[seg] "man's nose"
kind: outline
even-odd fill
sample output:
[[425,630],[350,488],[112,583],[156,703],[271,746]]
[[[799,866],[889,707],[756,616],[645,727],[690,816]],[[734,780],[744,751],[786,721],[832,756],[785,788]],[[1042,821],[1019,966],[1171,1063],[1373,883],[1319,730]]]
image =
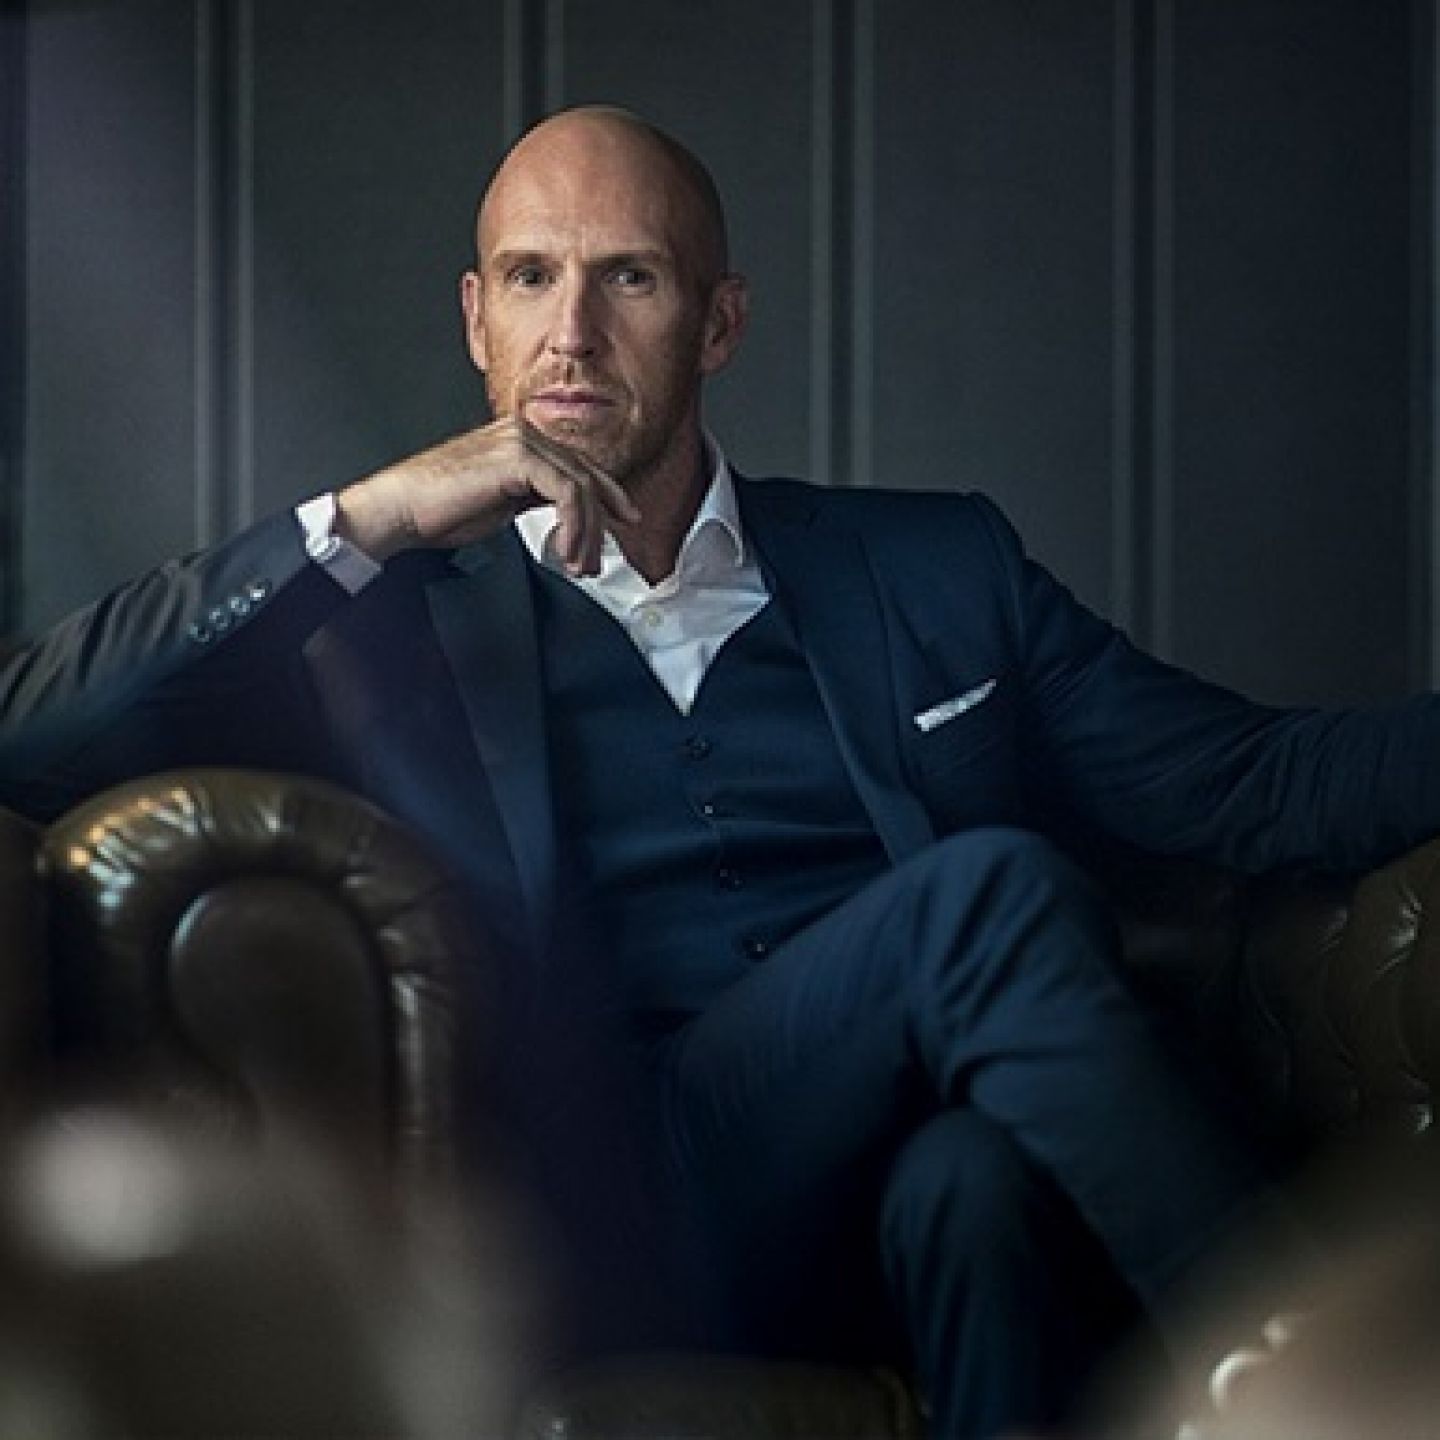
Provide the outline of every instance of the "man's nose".
[[571,278],[558,287],[548,346],[553,353],[570,358],[586,358],[593,355],[599,347],[599,329],[594,293],[585,278]]

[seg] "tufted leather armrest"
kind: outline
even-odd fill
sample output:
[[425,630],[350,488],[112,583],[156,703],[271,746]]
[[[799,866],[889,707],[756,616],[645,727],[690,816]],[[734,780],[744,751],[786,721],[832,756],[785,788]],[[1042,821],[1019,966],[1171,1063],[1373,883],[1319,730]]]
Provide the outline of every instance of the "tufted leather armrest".
[[1429,1131],[1440,1072],[1440,841],[1433,841],[1358,879],[1302,873],[1251,879],[1194,864],[1132,856],[1109,866],[1104,878],[1119,911],[1126,964],[1138,988],[1184,1035],[1190,1063],[1228,1092],[1262,1138],[1306,1149],[1322,1141],[1418,1136]]
[[453,881],[413,836],[374,807],[328,784],[305,778],[225,770],[191,770],[151,776],[107,792],[55,822],[44,837],[42,859],[53,897],[52,952],[57,1051],[110,1086],[129,1084],[226,1127],[262,1129],[277,1119],[315,1131],[395,1174],[399,1184],[452,1175],[457,1160],[457,1091],[483,1067],[483,1016],[474,999],[488,989],[477,930]]
[[1440,1072],[1440,841],[1433,841],[1362,877],[1357,884],[1276,878],[1257,886],[1242,960],[1237,1023],[1263,1105],[1291,1114],[1308,1136],[1337,1135],[1377,1138],[1419,1136],[1430,1130]]

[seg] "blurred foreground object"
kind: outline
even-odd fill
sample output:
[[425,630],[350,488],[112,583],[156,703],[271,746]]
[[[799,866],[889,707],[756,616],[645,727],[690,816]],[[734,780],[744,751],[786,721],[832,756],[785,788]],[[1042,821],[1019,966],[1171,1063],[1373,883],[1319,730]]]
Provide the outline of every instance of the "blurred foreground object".
[[128,1111],[99,1107],[64,1111],[13,1141],[0,1181],[0,1434],[36,1440],[145,1440],[238,1437],[450,1440],[503,1433],[515,1402],[515,1349],[523,1324],[518,1274],[496,1263],[503,1246],[479,1244],[443,1212],[405,1232],[383,1226],[317,1150],[271,1146],[264,1154]]
[[1273,1317],[1248,1346],[1226,1358],[1213,1377],[1211,1412],[1180,1427],[1176,1440],[1426,1440],[1440,1434],[1440,1217],[1410,1217],[1337,1249],[1312,1291],[1313,1308],[1303,1313]]

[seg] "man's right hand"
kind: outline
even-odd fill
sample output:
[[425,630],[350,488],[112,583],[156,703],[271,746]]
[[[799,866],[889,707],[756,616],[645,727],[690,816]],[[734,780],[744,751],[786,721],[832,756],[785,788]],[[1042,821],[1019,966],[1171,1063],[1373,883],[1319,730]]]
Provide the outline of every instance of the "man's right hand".
[[610,523],[635,524],[640,518],[635,506],[617,482],[592,462],[518,418],[504,417],[376,472],[342,489],[337,496],[336,532],[380,563],[408,548],[455,548],[492,535],[521,511],[549,503],[556,505],[558,525],[555,540],[558,555],[571,575],[598,573],[601,542]]

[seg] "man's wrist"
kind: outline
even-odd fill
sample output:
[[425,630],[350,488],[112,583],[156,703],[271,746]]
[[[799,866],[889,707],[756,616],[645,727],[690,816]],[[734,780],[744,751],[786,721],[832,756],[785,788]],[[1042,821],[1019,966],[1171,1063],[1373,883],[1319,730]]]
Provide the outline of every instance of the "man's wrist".
[[377,560],[339,531],[337,496],[332,492],[327,492],[299,505],[294,512],[304,534],[304,544],[307,555],[350,593],[357,593],[379,575],[381,567]]
[[392,556],[415,544],[415,537],[405,524],[403,514],[398,514],[388,492],[391,488],[373,476],[343,488],[335,493],[336,509],[332,527],[335,534],[355,546],[381,566]]

